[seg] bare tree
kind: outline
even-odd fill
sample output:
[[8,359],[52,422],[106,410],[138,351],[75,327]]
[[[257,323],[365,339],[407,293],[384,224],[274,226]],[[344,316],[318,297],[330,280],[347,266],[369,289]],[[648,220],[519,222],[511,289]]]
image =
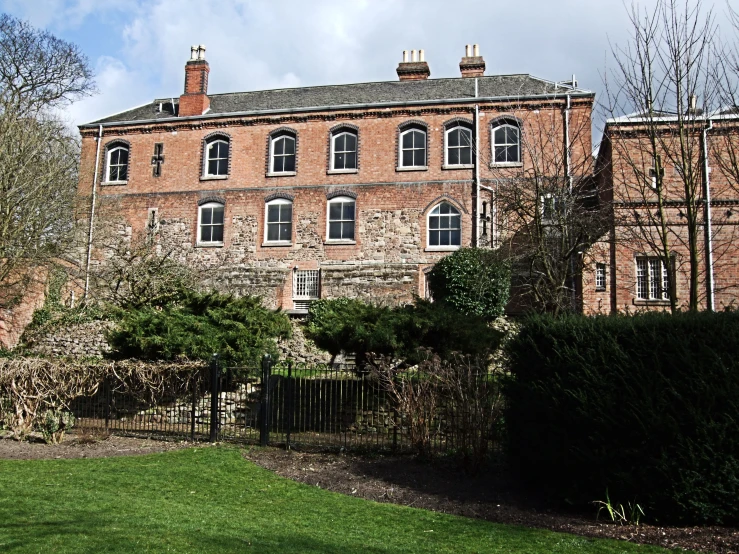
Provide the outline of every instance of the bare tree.
[[11,304],[17,300],[30,280],[44,272],[40,270],[67,250],[71,243],[74,218],[79,143],[66,126],[54,115],[54,111],[82,95],[93,92],[90,69],[87,60],[74,45],[55,38],[47,32],[34,29],[29,24],[3,14],[0,18],[0,287],[3,293],[0,304]]
[[612,152],[613,166],[609,168],[613,176],[614,216],[619,238],[660,258],[668,283],[661,295],[668,298],[673,312],[678,309],[674,278],[676,267],[685,266],[689,285],[688,308],[695,311],[699,305],[699,278],[702,272],[700,245],[703,222],[704,192],[702,141],[706,110],[711,110],[717,100],[711,77],[715,63],[713,46],[717,37],[717,26],[711,9],[705,9],[700,1],[659,0],[652,11],[644,10],[633,4],[629,14],[633,32],[628,45],[611,47],[615,66],[606,79],[606,92],[603,107],[608,120],[604,140]]
[[5,108],[11,106],[23,116],[33,115],[53,107],[61,107],[83,96],[93,93],[95,87],[89,62],[76,45],[57,38],[47,31],[35,29],[27,22],[3,13],[0,17],[0,97]]
[[515,296],[521,307],[555,313],[577,310],[576,291],[584,260],[590,248],[607,230],[604,208],[598,201],[592,176],[590,98],[575,106],[570,94],[576,91],[574,82],[561,87],[562,95],[535,113],[523,103],[511,112],[520,122],[518,126],[522,166],[505,171],[506,177],[498,179],[494,194],[500,245],[512,262]]

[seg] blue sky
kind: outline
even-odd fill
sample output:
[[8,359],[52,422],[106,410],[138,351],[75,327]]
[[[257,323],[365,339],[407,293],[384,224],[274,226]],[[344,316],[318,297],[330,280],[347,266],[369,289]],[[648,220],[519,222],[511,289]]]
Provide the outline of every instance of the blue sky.
[[[600,92],[610,53],[610,43],[626,43],[629,31],[627,11],[621,0],[489,0],[485,1],[389,0],[348,0],[273,1],[223,0],[209,3],[202,0],[0,0],[1,9],[79,45],[89,58],[97,73],[98,95],[73,104],[66,116],[76,125],[160,98],[181,95],[184,79],[184,67],[192,44],[205,44],[211,69],[209,87],[211,93],[397,79],[395,69],[404,49],[425,49],[433,78],[458,76],[465,44],[478,43],[487,64],[487,74],[528,73],[551,80],[566,80],[576,73],[580,86]],[[719,20],[725,19],[725,4],[716,4]],[[642,5],[651,6],[654,0],[646,0]]]

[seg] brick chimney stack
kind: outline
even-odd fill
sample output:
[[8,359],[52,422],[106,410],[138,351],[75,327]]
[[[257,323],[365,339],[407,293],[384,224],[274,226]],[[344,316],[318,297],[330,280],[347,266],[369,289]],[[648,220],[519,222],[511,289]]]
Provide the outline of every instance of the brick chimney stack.
[[482,56],[480,56],[479,49],[479,45],[475,44],[472,53],[470,45],[466,45],[465,51],[465,55],[461,60],[459,65],[462,77],[479,77],[484,76],[486,65]]
[[416,50],[412,50],[410,60],[406,49],[403,53],[403,61],[399,63],[396,71],[401,81],[410,80],[424,80],[429,78],[430,74],[430,70],[428,65],[424,58],[424,50],[418,50],[418,56]]
[[179,107],[179,116],[187,116],[201,115],[210,107],[210,101],[207,95],[209,69],[209,65],[205,58],[205,45],[191,46],[191,57],[186,64],[185,69],[185,79],[184,94],[180,96]]

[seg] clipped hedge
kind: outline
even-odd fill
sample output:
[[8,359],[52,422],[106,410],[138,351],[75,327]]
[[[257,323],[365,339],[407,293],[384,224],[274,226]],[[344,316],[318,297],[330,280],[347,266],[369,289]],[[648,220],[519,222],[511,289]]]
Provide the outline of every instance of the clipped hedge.
[[588,318],[573,316],[556,319],[539,315],[525,320],[519,335],[508,344],[513,373],[507,385],[508,406],[506,417],[511,464],[529,484],[559,500],[582,506],[605,497],[607,488],[613,503],[637,502],[651,521],[663,522],[733,524],[739,523],[739,312],[716,313],[653,314]]

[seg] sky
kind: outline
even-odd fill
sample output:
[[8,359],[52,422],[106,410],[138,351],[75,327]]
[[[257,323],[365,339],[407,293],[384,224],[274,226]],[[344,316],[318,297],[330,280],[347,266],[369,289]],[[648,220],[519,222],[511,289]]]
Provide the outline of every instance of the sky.
[[[459,76],[459,64],[466,44],[478,44],[487,64],[486,75],[524,73],[555,81],[570,80],[575,73],[580,87],[601,93],[611,58],[611,47],[629,42],[628,6],[621,0],[453,0],[269,0],[221,0],[217,3],[200,0],[0,0],[0,8],[81,47],[95,70],[98,94],[74,103],[65,114],[73,125],[85,123],[161,98],[180,96],[184,82],[184,65],[190,55],[190,45],[205,44],[210,68],[209,93],[216,93],[302,86],[397,80],[395,70],[404,50],[424,49],[432,78]],[[718,1],[715,7],[718,21],[726,20],[727,5]],[[641,5],[648,8],[655,0],[642,0]]]

